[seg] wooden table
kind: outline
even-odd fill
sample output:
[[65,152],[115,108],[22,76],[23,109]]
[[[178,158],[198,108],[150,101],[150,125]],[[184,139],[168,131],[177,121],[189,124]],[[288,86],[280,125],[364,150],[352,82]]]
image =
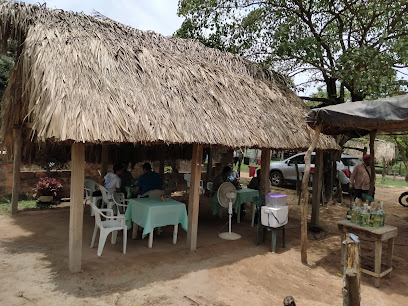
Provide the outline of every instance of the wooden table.
[[[394,247],[394,239],[397,235],[397,228],[392,226],[386,225],[382,227],[362,227],[358,225],[352,223],[348,220],[343,220],[336,222],[338,223],[338,227],[341,232],[341,243],[346,239],[346,233],[351,233],[364,236],[368,238],[375,239],[375,259],[374,272],[366,269],[361,269],[362,272],[375,277],[375,286],[378,287],[380,286],[380,279],[386,275],[389,279],[391,277],[392,265],[392,259]],[[387,269],[381,273],[382,244],[382,242],[388,241],[387,258]],[[345,250],[345,245],[342,244],[341,250],[342,258]]]

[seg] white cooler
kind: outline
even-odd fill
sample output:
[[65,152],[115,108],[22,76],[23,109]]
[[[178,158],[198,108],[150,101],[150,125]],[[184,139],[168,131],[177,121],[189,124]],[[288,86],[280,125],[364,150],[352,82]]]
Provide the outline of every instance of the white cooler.
[[262,225],[271,227],[275,228],[280,227],[288,223],[288,206],[279,207],[275,208],[276,207],[271,207],[263,206],[261,209],[261,221]]

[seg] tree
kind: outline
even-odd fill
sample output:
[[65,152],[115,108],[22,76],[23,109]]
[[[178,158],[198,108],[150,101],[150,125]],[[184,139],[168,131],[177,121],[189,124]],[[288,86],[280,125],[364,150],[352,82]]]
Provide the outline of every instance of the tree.
[[0,101],[5,89],[6,89],[8,81],[8,76],[9,72],[13,66],[14,64],[13,58],[6,55],[0,54]]
[[408,11],[408,2],[404,0],[386,0],[382,1],[368,0],[208,0],[179,0],[178,14],[187,18],[175,35],[185,38],[196,38],[208,46],[235,53],[292,76],[305,72],[310,72],[309,82],[325,82],[327,94],[324,105],[343,103],[345,88],[349,91],[353,101],[362,100],[367,97],[376,98],[399,93],[402,85],[408,85],[406,81],[397,79],[396,69],[405,68],[408,64],[408,25],[406,15]]

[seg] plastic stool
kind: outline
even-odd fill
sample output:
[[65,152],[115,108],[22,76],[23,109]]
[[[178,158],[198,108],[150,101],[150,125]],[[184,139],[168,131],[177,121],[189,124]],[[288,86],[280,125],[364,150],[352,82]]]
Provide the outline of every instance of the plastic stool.
[[280,230],[282,230],[283,246],[281,247],[285,248],[285,226],[283,226],[276,228],[264,227],[263,230],[263,241],[265,241],[265,231],[267,230],[272,232],[271,245],[271,249],[272,253],[276,253],[276,240],[277,232]]

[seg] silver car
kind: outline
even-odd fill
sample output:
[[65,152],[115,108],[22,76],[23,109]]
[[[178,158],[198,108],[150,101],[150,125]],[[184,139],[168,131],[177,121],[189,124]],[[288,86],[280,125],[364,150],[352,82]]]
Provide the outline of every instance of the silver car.
[[[296,172],[295,163],[297,162],[301,180],[305,167],[305,163],[304,158],[306,153],[304,152],[295,155],[287,159],[282,161],[272,162],[270,165],[270,179],[273,186],[282,186],[286,183],[296,183]],[[359,159],[353,156],[345,154],[341,154],[341,160],[337,162],[337,170],[342,172],[346,175],[344,176],[341,174],[340,178],[342,185],[349,185],[347,180],[350,176],[356,165],[360,163]],[[315,153],[313,151],[311,158],[311,167],[314,167]],[[344,179],[345,176],[347,179]]]

